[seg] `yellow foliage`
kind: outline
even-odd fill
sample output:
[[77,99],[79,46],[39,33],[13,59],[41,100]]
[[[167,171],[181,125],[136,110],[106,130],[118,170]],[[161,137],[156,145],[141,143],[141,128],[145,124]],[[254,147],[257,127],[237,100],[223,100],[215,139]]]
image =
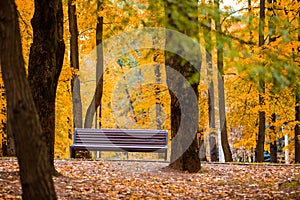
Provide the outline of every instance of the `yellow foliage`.
[[6,143],[6,134],[5,129],[6,129],[5,125],[7,121],[6,110],[6,103],[5,92],[4,85],[2,77],[1,68],[0,70],[0,156],[4,155],[3,154],[2,149],[2,144]]
[[[297,39],[297,18],[300,2],[282,0],[277,2],[276,19],[276,41],[266,40],[266,44],[262,46],[241,44],[234,39],[230,45],[224,42],[225,52],[224,58],[226,105],[228,130],[234,130],[230,139],[234,144],[235,148],[243,147],[249,150],[253,149],[256,145],[258,126],[258,111],[265,111],[267,128],[266,133],[266,141],[272,142],[288,134],[293,138],[295,124],[294,119],[294,103],[292,86],[285,89],[274,90],[278,83],[274,82],[273,71],[280,72],[279,80],[286,83],[292,67],[296,75],[297,65],[300,55],[296,52],[300,45]],[[70,83],[73,74],[79,74],[81,81],[81,94],[84,116],[95,90],[95,54],[87,61],[87,57],[95,48],[97,15],[102,16],[104,20],[104,40],[123,32],[141,28],[145,25],[158,27],[162,25],[161,20],[164,16],[164,9],[162,5],[158,4],[155,10],[140,9],[140,6],[154,6],[151,2],[144,0],[138,0],[131,4],[127,1],[104,1],[103,9],[97,10],[96,0],[75,0],[79,37],[80,67],[79,71],[70,68],[69,54],[70,48],[69,40],[70,36],[68,22],[67,5],[64,1],[64,9],[65,27],[64,36],[66,47],[65,59],[58,86],[56,102],[56,122],[55,157],[62,158],[69,157],[69,147],[72,142],[70,136],[73,131],[72,100]],[[139,49],[138,52],[130,52],[120,57],[125,63],[121,68],[116,59],[105,64],[101,123],[103,128],[156,128],[156,104],[160,105],[162,109],[163,128],[170,131],[170,97],[167,87],[164,66],[164,51],[155,49]],[[249,12],[240,12],[240,20],[228,17],[221,26],[225,34],[258,44],[258,25],[259,21],[257,9],[253,9],[252,21],[248,24]],[[32,39],[32,30],[30,22],[34,10],[33,1],[26,1],[17,0],[24,58],[27,66]],[[202,76],[201,82],[198,88],[199,94],[199,130],[209,131],[208,124],[208,108],[207,83],[211,77]],[[264,105],[259,105],[258,98],[259,91],[257,86],[259,73],[264,73],[267,81],[265,94],[263,96],[265,101]],[[154,65],[161,65],[161,83],[156,83]],[[3,132],[3,123],[0,123],[0,149],[5,136]],[[0,106],[4,109],[6,104],[4,96],[0,96]],[[6,122],[6,114],[0,111],[0,121]],[[201,75],[206,74],[207,66],[203,66]],[[272,122],[272,113],[277,115],[276,121]],[[215,64],[215,48],[213,44],[213,61]],[[0,95],[4,92],[1,87],[2,81],[0,76]],[[265,31],[265,37],[269,32],[267,25]],[[231,56],[230,46],[235,47]],[[266,20],[269,20],[270,15],[268,11]],[[275,127],[275,133],[270,128]],[[104,52],[111,50],[104,48]],[[225,7],[226,11],[231,8]],[[117,43],[123,41],[113,41]]]

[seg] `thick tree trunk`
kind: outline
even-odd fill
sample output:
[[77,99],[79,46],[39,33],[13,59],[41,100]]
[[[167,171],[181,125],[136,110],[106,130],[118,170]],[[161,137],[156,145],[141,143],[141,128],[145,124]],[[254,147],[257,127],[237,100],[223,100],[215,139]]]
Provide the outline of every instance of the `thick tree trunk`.
[[34,15],[31,21],[33,30],[33,44],[31,45],[30,52],[28,72],[28,78],[31,89],[40,120],[43,132],[46,138],[47,145],[48,147],[49,163],[52,169],[53,174],[55,173],[54,162],[54,152],[55,130],[55,102],[58,80],[62,67],[65,48],[63,37],[63,13],[61,0],[35,0],[35,10]]
[[[220,14],[217,14],[216,20],[215,25],[216,23],[216,28],[217,34],[216,39],[217,45],[216,43],[217,49],[217,63],[219,75],[218,78],[218,84],[219,104],[219,114],[221,137],[221,141],[224,154],[225,158],[225,162],[231,162],[233,161],[231,152],[228,140],[227,125],[226,119],[225,100],[224,82],[223,57],[224,52],[223,47],[221,34],[220,34],[222,31],[220,21]],[[218,12],[220,12],[220,4],[219,0],[215,0],[216,5],[218,9],[217,13]]]
[[[70,36],[71,34],[70,41],[70,58],[71,68],[79,71],[79,62],[78,41],[78,33],[77,22],[76,7],[75,2],[76,4],[76,0],[68,0],[68,8],[69,24]],[[78,76],[79,75],[74,75],[71,80],[72,94],[73,117],[73,119],[75,128],[82,128],[82,107],[80,91],[80,80]]]
[[[171,140],[176,137],[178,142],[177,143],[172,141],[171,154],[171,167],[175,168],[175,169],[187,171],[193,173],[199,171],[201,167],[199,153],[199,148],[196,133],[192,136],[188,134],[193,132],[193,129],[198,127],[198,102],[193,102],[190,97],[185,96],[185,86],[183,82],[179,80],[178,76],[172,72],[171,68],[178,72],[188,80],[194,92],[198,98],[199,71],[200,66],[193,66],[177,54],[166,51],[165,54],[165,62],[167,74],[167,83],[170,91],[171,103]],[[167,18],[166,22],[166,27],[183,33],[199,41],[198,22],[197,1],[193,1],[184,3],[166,1],[165,10]],[[167,32],[166,39],[166,46],[172,45],[170,41],[173,41],[177,38],[173,38],[173,33]],[[190,105],[188,109],[182,112],[180,102],[182,99],[186,99],[184,103]],[[183,94],[174,94],[170,88],[178,88]],[[187,149],[188,150],[184,150],[184,144],[187,144],[189,140],[193,140]],[[189,122],[181,121],[181,118],[190,120]],[[200,56],[200,49],[195,49],[196,55],[198,51]],[[178,128],[184,126],[184,132]],[[197,113],[195,116],[191,116],[191,113]],[[181,151],[183,155],[176,155]],[[181,95],[181,99],[176,96]]]
[[16,7],[13,1],[0,1],[0,63],[7,94],[8,113],[11,120],[9,121],[11,129],[15,139],[16,148],[16,152],[20,169],[20,174],[22,189],[22,199],[56,199],[56,195],[55,192],[49,164],[48,155],[45,138],[42,130],[26,76],[25,68],[23,59],[20,32],[18,22],[18,17]]
[[11,120],[9,116],[7,114],[7,125],[8,123],[6,134],[7,132],[7,143],[5,147],[6,148],[5,152],[5,156],[10,156],[8,157],[16,156],[16,153],[15,144],[11,128],[9,124],[12,124],[8,121]]
[[[264,153],[265,133],[265,123],[266,119],[265,115],[265,111],[261,110],[260,112],[259,110],[259,125],[257,141],[255,151],[255,156],[256,162],[263,162],[264,160]],[[265,21],[264,23],[265,17],[265,0],[260,0],[260,12],[259,31],[259,45],[260,47],[264,45],[264,31]],[[263,74],[259,74],[260,78],[259,85],[259,91],[260,89],[259,96],[259,104],[262,108],[264,106],[265,82],[263,76]]]

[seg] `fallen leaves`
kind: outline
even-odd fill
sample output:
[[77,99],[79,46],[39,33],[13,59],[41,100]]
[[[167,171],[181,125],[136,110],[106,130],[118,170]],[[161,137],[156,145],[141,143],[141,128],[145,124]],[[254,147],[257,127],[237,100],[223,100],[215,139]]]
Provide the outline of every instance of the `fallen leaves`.
[[[175,199],[240,199],[244,198],[249,199],[296,199],[300,194],[300,187],[295,187],[300,175],[300,166],[292,165],[246,165],[224,164],[202,164],[202,169],[200,173],[192,174],[177,171],[167,167],[168,163],[152,162],[103,161],[63,160],[55,161],[56,169],[64,175],[59,177],[54,177],[56,192],[59,199]],[[0,199],[13,199],[21,197],[21,190],[18,172],[18,165],[15,159],[0,159]],[[284,183],[293,183],[289,185]]]

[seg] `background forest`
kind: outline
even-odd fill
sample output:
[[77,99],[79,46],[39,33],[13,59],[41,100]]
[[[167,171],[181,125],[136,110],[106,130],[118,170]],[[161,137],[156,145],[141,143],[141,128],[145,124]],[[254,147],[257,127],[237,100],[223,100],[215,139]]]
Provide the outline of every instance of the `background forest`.
[[[299,65],[300,43],[300,10],[298,1],[282,0],[267,0],[264,5],[255,0],[222,2],[216,1],[200,1],[198,5],[198,34],[202,55],[202,64],[198,89],[199,95],[199,109],[200,115],[198,132],[202,147],[202,159],[217,161],[217,153],[218,136],[224,125],[233,161],[254,161],[256,149],[261,148],[270,152],[272,161],[277,162],[277,149],[282,152],[288,150],[292,163],[295,156],[296,146],[300,117],[299,105],[300,97],[299,84],[300,70]],[[110,50],[104,45],[97,49],[97,45],[124,32],[150,27],[165,27],[164,15],[172,5],[166,9],[163,2],[156,0],[151,1],[135,0],[126,1],[122,0],[103,1],[89,0],[63,0],[65,53],[62,71],[59,78],[56,96],[55,133],[55,158],[68,158],[74,126],[81,127],[163,129],[171,130],[170,96],[167,86],[166,70],[162,67],[165,63],[165,51],[158,49],[138,49],[125,54],[112,61],[106,58]],[[20,25],[25,66],[28,66],[29,55],[33,37],[33,31],[30,21],[34,13],[34,2],[27,0],[16,0]],[[7,117],[5,91],[2,77],[0,77],[0,121],[0,156],[14,155],[13,143],[7,127]],[[93,96],[99,81],[103,80],[101,98]],[[180,29],[188,29],[187,18],[175,25]],[[164,39],[153,38],[153,44],[164,44]],[[89,107],[99,104],[99,108],[91,115]],[[102,57],[95,58],[95,51],[102,51]],[[284,147],[283,138],[288,134],[288,144]],[[222,98],[225,103],[222,108]],[[96,68],[103,71],[98,72]]]

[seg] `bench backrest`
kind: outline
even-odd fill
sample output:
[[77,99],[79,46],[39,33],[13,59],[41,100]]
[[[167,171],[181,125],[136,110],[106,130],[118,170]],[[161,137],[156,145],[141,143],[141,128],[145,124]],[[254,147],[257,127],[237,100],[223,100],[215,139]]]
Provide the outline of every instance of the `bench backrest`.
[[96,129],[76,128],[74,134],[74,144],[81,145],[79,144],[86,145],[101,145],[110,146],[108,145],[115,146],[127,146],[158,147],[165,148],[168,143],[168,130],[138,130],[116,129]]

